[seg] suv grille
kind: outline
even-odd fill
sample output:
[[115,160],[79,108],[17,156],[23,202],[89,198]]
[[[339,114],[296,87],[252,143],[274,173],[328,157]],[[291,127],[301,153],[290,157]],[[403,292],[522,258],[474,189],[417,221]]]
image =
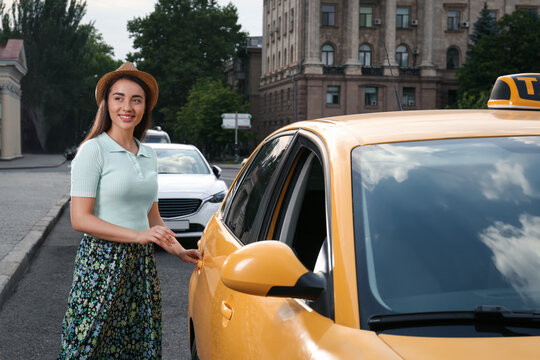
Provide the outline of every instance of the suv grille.
[[199,208],[201,204],[201,199],[159,199],[158,206],[160,214],[163,218],[170,218],[188,215],[196,212]]

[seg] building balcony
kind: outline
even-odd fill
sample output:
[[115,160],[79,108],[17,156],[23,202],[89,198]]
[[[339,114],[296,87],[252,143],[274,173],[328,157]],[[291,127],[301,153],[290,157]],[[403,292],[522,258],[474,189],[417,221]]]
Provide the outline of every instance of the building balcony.
[[379,66],[362,66],[362,75],[375,76],[383,76],[383,68]]
[[400,67],[399,70],[399,75],[402,76],[420,76],[420,68],[418,67]]
[[345,66],[337,66],[331,65],[333,66],[323,65],[323,74],[336,75],[344,75],[345,73]]

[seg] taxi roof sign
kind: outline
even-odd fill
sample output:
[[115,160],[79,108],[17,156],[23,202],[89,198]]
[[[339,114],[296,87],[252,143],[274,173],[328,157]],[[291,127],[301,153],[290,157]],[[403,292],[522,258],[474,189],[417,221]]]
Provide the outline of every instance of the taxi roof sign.
[[506,75],[498,77],[492,90],[490,98],[487,104],[489,109],[533,109],[540,110],[540,73],[525,73],[519,74]]

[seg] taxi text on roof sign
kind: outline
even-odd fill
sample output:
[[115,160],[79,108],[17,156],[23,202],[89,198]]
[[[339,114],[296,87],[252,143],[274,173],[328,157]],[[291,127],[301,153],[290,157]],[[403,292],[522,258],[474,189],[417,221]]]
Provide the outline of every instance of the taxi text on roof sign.
[[500,76],[496,81],[491,94],[488,104],[488,108],[495,109],[531,109],[540,110],[540,73],[524,73],[522,74],[516,74]]

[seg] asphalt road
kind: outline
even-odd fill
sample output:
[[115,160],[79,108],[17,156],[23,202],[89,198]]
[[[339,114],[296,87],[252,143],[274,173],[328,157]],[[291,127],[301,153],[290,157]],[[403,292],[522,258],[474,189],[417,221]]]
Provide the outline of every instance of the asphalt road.
[[[0,359],[55,359],[60,347],[61,324],[67,305],[67,298],[72,281],[74,261],[81,237],[80,233],[74,231],[71,227],[68,207],[41,247],[30,268],[18,285],[16,291],[6,302],[0,312]],[[163,360],[189,359],[189,342],[187,322],[187,298],[189,278],[193,269],[192,265],[184,263],[163,251],[157,251],[156,255],[163,300]],[[236,174],[238,169],[223,169],[221,178],[229,187]]]
[[[66,210],[44,243],[28,272],[18,285],[16,292],[8,299],[0,313],[0,359],[54,359],[59,351],[62,320],[67,306],[67,297],[72,281],[74,261],[81,235],[72,229],[69,219],[69,210]],[[193,266],[184,263],[163,251],[158,251],[156,255],[159,275],[162,289],[163,307],[163,359],[189,359],[189,343],[187,329],[187,301],[188,285]]]

